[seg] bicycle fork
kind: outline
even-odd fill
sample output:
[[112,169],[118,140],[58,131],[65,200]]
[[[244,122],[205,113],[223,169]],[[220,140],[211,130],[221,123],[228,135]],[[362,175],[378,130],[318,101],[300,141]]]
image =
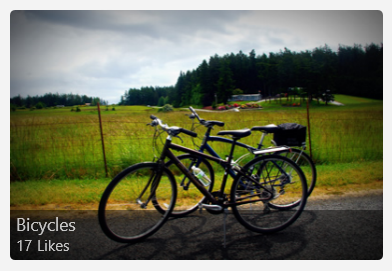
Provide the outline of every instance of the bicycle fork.
[[[163,171],[158,168],[158,170],[156,171],[154,170],[151,175],[146,185],[136,200],[136,203],[139,204],[142,209],[146,209],[148,207],[147,206],[154,196],[163,172]],[[147,198],[145,202],[144,202],[141,200],[145,193],[148,189],[150,186],[151,184],[150,194]]]

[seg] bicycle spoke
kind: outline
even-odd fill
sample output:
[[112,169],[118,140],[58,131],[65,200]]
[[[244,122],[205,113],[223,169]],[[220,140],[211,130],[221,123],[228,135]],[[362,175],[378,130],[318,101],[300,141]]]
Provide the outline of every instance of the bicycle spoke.
[[[289,159],[280,156],[272,155],[256,158],[243,167],[246,172],[258,172],[258,174],[252,174],[251,178],[247,177],[236,178],[233,184],[231,194],[232,200],[234,204],[233,211],[239,222],[249,229],[258,232],[272,232],[284,229],[295,221],[303,210],[306,200],[306,182],[301,170],[294,162]],[[254,183],[257,179],[258,184]],[[247,170],[248,168],[253,170]]]

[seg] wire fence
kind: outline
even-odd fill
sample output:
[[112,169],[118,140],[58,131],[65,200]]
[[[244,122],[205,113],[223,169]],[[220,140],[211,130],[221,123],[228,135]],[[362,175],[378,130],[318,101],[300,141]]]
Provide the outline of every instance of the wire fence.
[[[151,161],[159,150],[154,151],[152,142],[154,131],[151,127],[146,125],[149,121],[148,114],[139,111],[133,118],[119,117],[115,115],[103,117],[100,124],[99,118],[92,114],[84,117],[67,119],[59,118],[43,121],[38,118],[26,121],[11,121],[10,152],[10,180],[47,179],[93,178],[112,177],[125,168],[133,164],[144,161]],[[346,115],[311,115],[310,122],[310,129],[312,152],[312,157],[316,164],[359,161],[382,160],[383,156],[383,127],[382,112],[375,114],[354,112]],[[224,114],[203,113],[206,119],[217,119],[225,122],[225,129],[237,129],[273,123],[295,122],[307,126],[307,115],[302,113],[294,116],[289,114],[282,116],[264,116],[261,124],[257,114],[246,114],[240,113],[230,117]],[[191,129],[191,121],[182,114],[168,114],[163,117],[170,126],[178,126]],[[254,147],[259,142],[260,134],[253,134],[241,141]],[[228,151],[230,146],[220,143],[211,146],[223,157]],[[184,135],[178,143],[195,149],[194,142]],[[203,127],[199,127],[197,140],[201,140],[204,133]],[[161,143],[165,139],[162,133]],[[264,141],[269,142],[272,136]],[[214,133],[219,130],[215,128]]]

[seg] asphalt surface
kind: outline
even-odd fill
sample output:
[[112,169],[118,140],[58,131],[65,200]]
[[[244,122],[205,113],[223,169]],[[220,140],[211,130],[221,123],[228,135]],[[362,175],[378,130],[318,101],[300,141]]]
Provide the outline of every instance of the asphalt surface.
[[[254,233],[248,230],[236,221],[234,215],[230,213],[227,218],[226,246],[223,245],[224,238],[223,227],[223,214],[217,215],[212,215],[205,211],[201,214],[197,212],[184,218],[170,220],[156,233],[144,241],[133,245],[117,243],[106,237],[99,226],[96,211],[11,211],[11,236],[10,257],[15,260],[30,259],[136,259],[140,260],[157,259],[182,260],[186,259],[213,260],[238,259],[261,260],[268,259],[279,260],[286,259],[365,260],[377,260],[383,258],[383,195],[377,195],[354,197],[335,197],[318,201],[309,201],[305,210],[297,221],[288,228],[280,232],[268,235]],[[57,216],[59,223],[65,223],[67,231],[44,231],[42,235],[32,231],[17,231],[17,219],[23,218],[31,222],[54,222]],[[26,240],[32,240],[26,252]],[[71,231],[70,222],[76,229]]]

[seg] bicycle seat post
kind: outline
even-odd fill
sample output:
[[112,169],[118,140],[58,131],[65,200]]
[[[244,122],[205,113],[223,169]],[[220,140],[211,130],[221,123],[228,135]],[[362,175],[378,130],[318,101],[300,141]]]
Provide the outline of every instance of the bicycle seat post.
[[208,139],[210,136],[211,131],[212,129],[212,125],[211,127],[207,127],[207,130],[203,138],[201,146],[202,146],[203,149],[204,147],[207,143]]
[[262,135],[261,136],[260,141],[257,148],[260,149],[263,147],[263,142],[265,137],[268,133],[266,131],[262,131]]

